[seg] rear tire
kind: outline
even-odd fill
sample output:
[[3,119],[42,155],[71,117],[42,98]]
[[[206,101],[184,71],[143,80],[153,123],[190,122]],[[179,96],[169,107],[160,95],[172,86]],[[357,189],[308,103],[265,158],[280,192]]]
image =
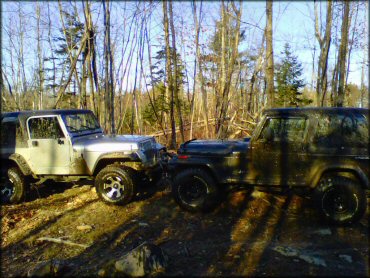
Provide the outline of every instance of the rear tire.
[[132,199],[134,195],[134,184],[132,175],[129,170],[118,166],[113,165],[109,165],[101,170],[98,174],[95,179],[95,183],[96,191],[98,195],[101,200],[108,204],[119,205],[123,205],[129,203]]
[[24,176],[18,167],[10,167],[7,172],[7,176],[2,178],[1,181],[1,187],[0,191],[1,195],[1,203],[7,203],[14,204],[19,203],[24,200],[25,196],[26,189],[25,178]]
[[363,189],[360,184],[351,179],[339,176],[328,176],[321,179],[318,186],[315,190],[315,203],[320,212],[323,217],[332,223],[340,225],[344,225],[356,222],[362,218],[366,210],[367,203],[365,191]]
[[220,202],[220,191],[214,180],[212,176],[208,174],[205,170],[196,168],[194,169],[187,169],[181,172],[175,176],[174,181],[172,187],[172,192],[175,200],[181,208],[191,212],[204,212],[209,211],[215,208]]

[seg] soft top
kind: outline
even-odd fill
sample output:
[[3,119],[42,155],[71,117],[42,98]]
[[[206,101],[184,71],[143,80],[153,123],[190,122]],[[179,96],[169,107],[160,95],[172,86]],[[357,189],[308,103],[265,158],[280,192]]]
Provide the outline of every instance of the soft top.
[[291,115],[294,114],[299,114],[320,113],[350,113],[354,113],[368,114],[370,110],[366,108],[344,107],[305,107],[303,108],[276,108],[268,109],[264,110],[264,114],[272,115],[287,114]]
[[87,113],[91,113],[91,111],[86,109],[53,109],[49,110],[29,110],[13,112],[6,112],[1,114],[2,117],[25,117],[43,115],[47,115],[51,114],[55,115],[74,114]]

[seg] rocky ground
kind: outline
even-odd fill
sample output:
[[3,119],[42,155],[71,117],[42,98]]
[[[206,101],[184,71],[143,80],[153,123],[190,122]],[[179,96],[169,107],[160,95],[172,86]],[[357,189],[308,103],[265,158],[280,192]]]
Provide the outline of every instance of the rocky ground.
[[[97,276],[108,262],[113,261],[145,242],[161,247],[168,257],[168,266],[163,274],[173,276],[225,276],[236,275],[259,276],[299,276],[303,275],[334,276],[369,276],[369,208],[366,216],[357,224],[346,227],[335,227],[322,222],[309,201],[295,196],[287,195],[274,195],[265,193],[240,191],[230,193],[221,206],[212,213],[204,214],[190,214],[180,209],[174,202],[169,193],[148,187],[141,190],[133,202],[123,207],[108,206],[99,200],[91,183],[77,185],[49,184],[39,190],[39,196],[35,190],[28,201],[22,204],[1,206],[1,277],[24,276],[37,265],[52,259],[61,260],[67,266],[62,273],[68,276]],[[107,276],[114,275],[108,272]]]

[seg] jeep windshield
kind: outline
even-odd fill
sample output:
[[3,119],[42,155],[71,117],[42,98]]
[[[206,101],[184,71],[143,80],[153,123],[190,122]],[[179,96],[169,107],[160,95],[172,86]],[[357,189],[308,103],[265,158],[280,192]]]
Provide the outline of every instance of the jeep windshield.
[[95,133],[102,133],[102,130],[94,114],[92,113],[74,113],[72,114],[67,114],[63,115],[63,119],[65,124],[68,131],[73,137],[87,135]]

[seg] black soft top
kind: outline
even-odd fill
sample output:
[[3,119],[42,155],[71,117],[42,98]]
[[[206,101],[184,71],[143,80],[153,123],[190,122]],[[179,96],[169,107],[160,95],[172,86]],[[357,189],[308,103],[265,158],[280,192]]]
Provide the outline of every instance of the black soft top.
[[323,114],[350,113],[354,113],[369,114],[369,109],[365,108],[343,107],[306,107],[304,108],[278,108],[268,109],[264,110],[264,114],[267,115],[300,115],[319,114]]
[[54,109],[50,110],[27,110],[23,111],[11,112],[1,113],[1,118],[9,118],[7,117],[18,118],[22,122],[26,120],[28,118],[32,116],[53,115],[60,115],[75,114],[92,113],[92,111],[91,110],[83,109]]
[[25,117],[43,115],[47,115],[51,114],[56,115],[75,114],[88,113],[92,112],[90,110],[82,109],[53,109],[49,110],[29,110],[13,112],[8,112],[2,113],[2,117]]

